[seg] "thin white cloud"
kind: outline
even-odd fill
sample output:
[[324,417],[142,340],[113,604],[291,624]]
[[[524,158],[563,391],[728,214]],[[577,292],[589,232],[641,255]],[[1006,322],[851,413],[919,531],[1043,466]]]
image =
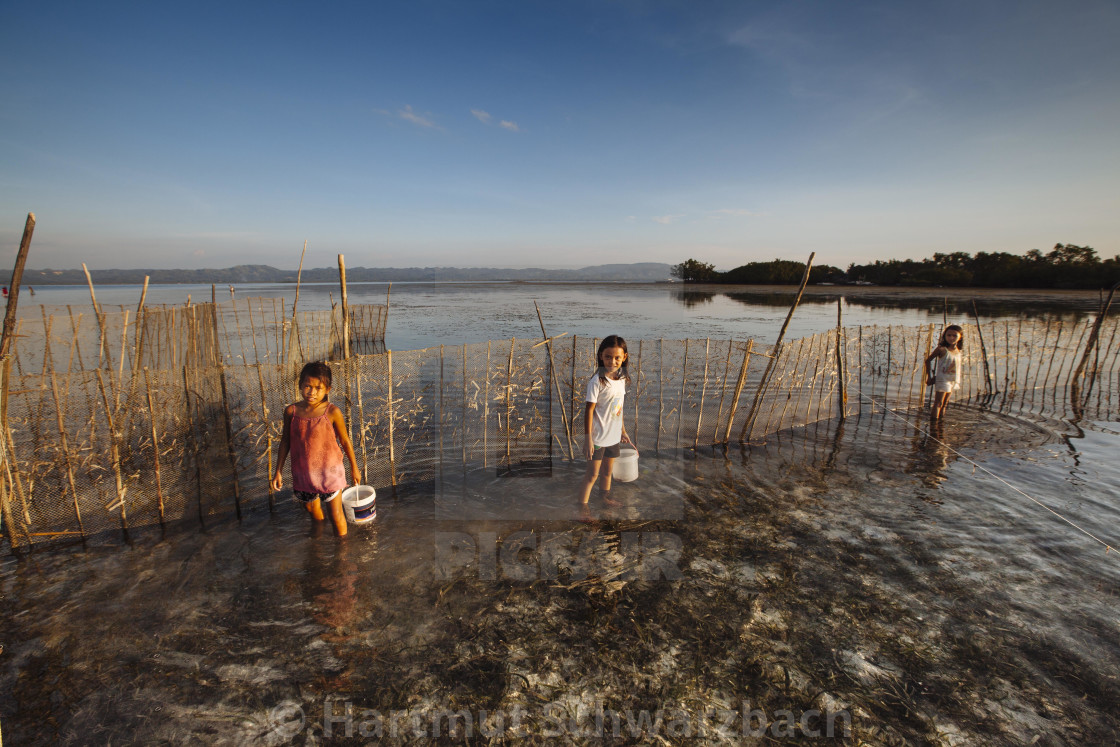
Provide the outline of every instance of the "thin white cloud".
[[673,223],[678,219],[684,217],[683,214],[669,214],[671,215],[656,216],[651,219],[655,222],[664,225],[669,225]]
[[413,123],[419,126],[427,128],[438,128],[434,122],[423,116],[414,112],[411,105],[406,105],[404,109],[397,111],[400,118]]
[[485,124],[489,123],[491,119],[491,115],[487,112],[483,110],[477,109],[471,109],[471,114],[481,122]]
[[499,124],[499,126],[505,129],[515,132],[520,132],[520,128],[515,122],[507,120],[502,120]]
[[710,215],[713,217],[718,218],[726,216],[741,217],[757,216],[759,213],[746,209],[724,208],[710,211]]

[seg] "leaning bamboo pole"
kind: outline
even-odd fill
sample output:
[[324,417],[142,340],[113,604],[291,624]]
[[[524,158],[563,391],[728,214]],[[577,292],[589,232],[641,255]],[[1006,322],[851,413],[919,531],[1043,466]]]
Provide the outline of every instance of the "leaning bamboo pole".
[[[544,340],[545,340],[549,362],[549,375],[556,392],[557,398],[562,405],[562,397],[555,373],[555,365],[551,341],[546,331],[538,304],[534,299],[534,304]],[[574,461],[574,452],[571,428],[566,415],[566,409],[561,405],[560,410],[568,444],[569,459]],[[549,419],[551,428],[551,412]]]
[[28,212],[23,233],[8,288],[8,295],[2,333],[0,333],[0,360],[7,356],[15,333],[19,291],[21,286],[23,274],[36,222],[34,213]]
[[1092,351],[1097,344],[1101,325],[1111,305],[1115,292],[1120,285],[1119,281],[1110,288],[1107,299],[1100,306],[1097,317],[1094,321],[1082,355],[1070,378],[1074,383],[1080,379]]
[[732,400],[729,408],[729,412],[726,427],[722,441],[725,444],[729,442],[731,432],[741,393],[745,384],[749,365],[750,357],[753,351],[753,338],[749,338],[747,342]]
[[733,347],[733,339],[727,339],[727,354],[725,360],[725,367],[722,379],[720,385],[720,399],[717,409],[717,413],[711,439],[711,444],[717,444],[721,442],[719,435],[720,426],[722,422],[722,415],[727,386],[727,379],[729,375],[731,354]]
[[198,514],[200,524],[205,524],[203,505],[203,496],[200,448],[199,440],[195,435],[193,407],[191,401],[190,385],[188,378],[189,366],[182,366],[182,372],[184,387],[185,415],[185,421],[195,463],[195,474]]
[[387,367],[388,389],[387,403],[388,413],[389,453],[390,458],[391,476],[391,483],[394,488],[397,484],[397,468],[395,456],[394,433],[394,413],[393,390],[392,357],[392,351],[388,350],[386,354]]
[[235,513],[238,519],[242,518],[240,495],[240,485],[237,454],[233,441],[233,434],[232,421],[229,404],[225,364],[218,363],[218,365],[224,429],[226,439],[227,455],[232,474],[232,485],[234,496]]
[[641,392],[641,368],[643,341],[639,340],[636,368],[634,404],[634,425],[632,442],[636,445],[638,441],[639,427],[640,420],[639,411],[639,407]]
[[842,300],[838,297],[837,302],[836,354],[836,368],[839,386],[837,403],[838,407],[838,416],[840,420],[844,420],[846,416],[847,395],[846,388],[846,382],[844,332],[842,324]]
[[490,387],[490,382],[491,374],[490,370],[491,360],[491,341],[487,341],[486,356],[486,363],[484,379],[483,414],[483,468],[488,467],[488,443]]
[[511,345],[507,369],[507,380],[505,389],[506,411],[506,464],[507,470],[512,470],[511,451],[511,439],[512,435],[511,426],[511,418],[513,406],[512,401],[512,374],[515,343],[515,338],[511,338]]
[[98,368],[104,363],[107,366],[111,366],[106,345],[106,335],[105,322],[101,308],[96,299],[94,287],[91,276],[85,263],[81,263],[86,276],[92,303],[98,322],[100,333],[99,353]]
[[660,453],[660,440],[662,429],[662,425],[664,398],[664,338],[659,338],[659,375],[658,412],[658,423],[655,444],[655,452]]
[[678,415],[677,426],[674,439],[674,448],[680,448],[680,436],[683,419],[683,412],[685,404],[684,400],[687,384],[687,371],[688,359],[689,341],[686,337],[685,342],[682,366],[682,381],[680,394],[678,399],[677,408]]
[[705,398],[707,386],[710,345],[710,338],[706,338],[704,365],[701,393],[698,416],[695,431],[693,447],[695,449],[698,445],[701,428]]
[[785,333],[801,298],[808,281],[812,263],[815,257],[815,252],[812,252],[807,260],[797,295],[780,330],[779,334],[772,351],[773,357],[769,362],[756,391],[755,397],[739,437],[740,442],[750,439],[756,415],[758,404],[768,384],[773,368],[774,362],[780,355]]
[[[341,291],[342,319],[342,346],[344,359],[349,359],[351,355],[350,340],[350,319],[345,264],[343,254],[338,254],[338,262]],[[442,361],[442,350],[441,352],[441,363]]]
[[983,364],[985,380],[985,393],[989,395],[992,394],[993,385],[992,382],[992,377],[989,366],[987,351],[983,334],[981,321],[979,317],[975,300],[973,298],[972,303],[973,312],[976,323],[977,331],[981,349],[981,354],[983,358]]
[[291,326],[289,332],[286,356],[285,360],[289,363],[292,359],[292,351],[299,342],[297,327],[297,317],[296,317],[301,283],[302,269],[308,241],[305,239],[297,272],[297,279],[291,317]]

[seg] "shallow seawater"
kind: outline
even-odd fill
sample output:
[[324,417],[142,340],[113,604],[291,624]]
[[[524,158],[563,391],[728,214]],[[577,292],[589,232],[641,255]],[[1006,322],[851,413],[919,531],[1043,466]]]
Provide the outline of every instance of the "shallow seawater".
[[724,452],[642,453],[640,478],[611,491],[624,505],[607,508],[593,496],[590,521],[577,521],[578,469],[562,464],[512,475],[479,469],[378,499],[378,519],[340,541],[286,502],[275,513],[119,548],[76,549],[5,559],[0,570],[2,640],[0,722],[11,744],[143,742],[253,744],[465,741],[503,743],[525,738],[593,743],[791,741],[832,731],[849,743],[1042,744],[1113,743],[1120,735],[1120,558],[1050,511],[1115,545],[1120,524],[1120,489],[1109,461],[1120,424],[1027,420],[955,406],[933,437],[917,413],[879,414],[779,434],[766,442]]

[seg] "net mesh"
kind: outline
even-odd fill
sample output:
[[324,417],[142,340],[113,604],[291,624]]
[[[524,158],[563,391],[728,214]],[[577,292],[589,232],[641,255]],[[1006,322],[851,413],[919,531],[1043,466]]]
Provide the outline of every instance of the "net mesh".
[[[184,521],[208,522],[276,502],[268,484],[279,445],[283,407],[298,396],[295,381],[304,358],[290,355],[291,317],[276,303],[271,323],[263,322],[270,307],[253,299],[238,304],[146,311],[141,326],[126,325],[125,314],[42,316],[38,349],[25,336],[4,365],[3,512],[5,535],[13,547],[74,537],[118,539],[126,530]],[[438,479],[447,470],[486,468],[505,475],[579,457],[583,440],[583,393],[595,369],[596,339],[561,336],[548,344],[535,340],[512,340],[365,354],[334,362],[331,400],[343,410],[365,482],[379,488]],[[786,429],[837,417],[881,413],[883,408],[918,409],[930,399],[923,362],[936,345],[940,327],[870,326],[833,330],[771,347],[744,340],[644,340],[631,343],[625,415],[627,430],[643,450],[667,451],[760,439]],[[1071,412],[1111,421],[1119,405],[1117,321],[1106,321],[1082,372],[1077,376],[1092,322],[1023,321],[965,325],[962,388],[953,397],[1004,411]],[[333,347],[337,310],[296,315],[296,333]],[[228,336],[224,320],[236,311],[235,329],[255,329],[251,336]],[[196,340],[165,334],[171,328],[198,332]],[[175,368],[134,364],[176,361]]]

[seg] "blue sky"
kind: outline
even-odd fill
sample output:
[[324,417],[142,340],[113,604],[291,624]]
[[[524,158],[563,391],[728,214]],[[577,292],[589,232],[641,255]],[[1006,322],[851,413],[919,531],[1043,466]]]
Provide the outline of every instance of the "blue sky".
[[833,265],[946,251],[1024,251],[1061,242],[1093,246],[1106,257],[1120,252],[1120,6],[1113,2],[805,2],[469,1],[352,2],[6,2],[0,5],[0,254],[12,261],[27,211],[39,217],[30,267],[223,267],[247,262],[294,268],[307,238],[309,266],[328,266],[343,252],[349,266],[580,266],[613,262],[704,260],[724,270],[751,261],[808,256]]

